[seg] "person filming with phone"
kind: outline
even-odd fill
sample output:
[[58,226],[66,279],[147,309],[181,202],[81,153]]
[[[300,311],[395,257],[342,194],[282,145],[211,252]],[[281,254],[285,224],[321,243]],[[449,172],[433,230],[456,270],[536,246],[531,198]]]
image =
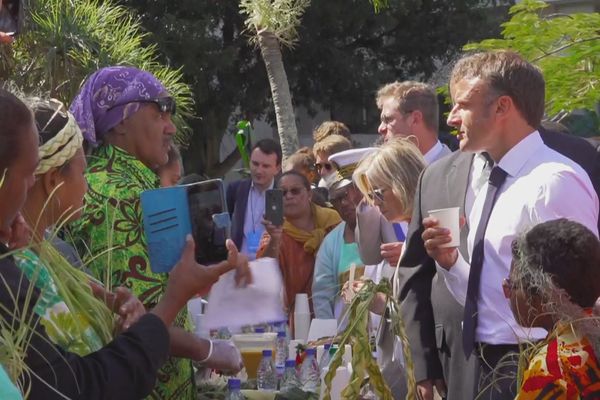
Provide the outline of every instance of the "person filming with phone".
[[[274,225],[271,220],[263,219],[266,232],[263,234],[256,257],[272,257],[278,260],[283,279],[285,292],[284,304],[289,315],[289,320],[293,322],[294,302],[297,293],[307,293],[311,300],[312,284],[316,254],[326,234],[341,222],[341,218],[336,211],[318,206],[311,201],[311,187],[306,177],[297,171],[288,171],[282,175],[277,185],[283,196],[283,225]],[[309,306],[313,314],[312,299]]]

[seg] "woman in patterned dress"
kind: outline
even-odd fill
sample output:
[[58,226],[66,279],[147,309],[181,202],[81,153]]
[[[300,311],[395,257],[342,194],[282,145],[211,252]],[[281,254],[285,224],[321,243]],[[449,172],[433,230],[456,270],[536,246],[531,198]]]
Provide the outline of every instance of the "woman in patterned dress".
[[[149,308],[156,304],[164,292],[167,275],[154,273],[150,270],[146,240],[142,226],[140,195],[143,191],[159,187],[159,178],[154,171],[168,161],[168,154],[176,128],[171,119],[175,111],[175,102],[166,89],[152,74],[132,67],[106,67],[92,74],[86,81],[70,107],[82,131],[85,140],[92,149],[86,174],[89,188],[84,200],[85,207],[81,219],[72,226],[73,237],[80,252],[97,278],[128,287]],[[176,320],[177,327],[171,329],[171,357],[159,373],[158,382],[151,399],[195,399],[196,395],[193,380],[193,372],[190,359],[202,362],[214,360],[219,353],[230,353],[233,346],[229,341],[204,341],[188,331],[191,326],[185,309]],[[240,264],[237,276],[242,280],[250,280],[247,264]],[[221,362],[206,365],[218,368],[226,367]],[[228,369],[237,370],[237,366]]]

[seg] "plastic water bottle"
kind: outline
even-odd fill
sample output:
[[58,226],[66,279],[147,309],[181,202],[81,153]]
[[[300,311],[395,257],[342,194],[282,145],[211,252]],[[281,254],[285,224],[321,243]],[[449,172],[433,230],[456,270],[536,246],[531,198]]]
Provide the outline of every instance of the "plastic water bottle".
[[300,380],[302,384],[302,391],[309,392],[318,393],[318,389],[320,382],[320,373],[316,358],[316,348],[308,348],[306,351],[306,356],[302,364],[300,374]]
[[331,358],[329,353],[331,346],[331,344],[325,344],[324,347],[319,364],[319,370],[322,372],[323,368],[327,368],[330,362]]
[[275,369],[272,360],[272,350],[262,350],[262,359],[259,365],[257,373],[257,387],[259,391],[275,391],[277,388],[277,379]]
[[296,363],[294,359],[290,359],[285,361],[285,370],[283,378],[281,382],[280,389],[281,392],[286,392],[291,390],[295,388],[299,388],[302,386],[297,374],[296,367]]
[[277,370],[283,372],[285,367],[285,363],[288,358],[288,346],[286,338],[286,334],[284,330],[277,333],[276,345],[275,362],[275,366]]
[[225,398],[225,400],[244,400],[245,398],[241,392],[240,390],[241,388],[241,383],[239,379],[234,379],[232,378],[228,380],[228,393]]

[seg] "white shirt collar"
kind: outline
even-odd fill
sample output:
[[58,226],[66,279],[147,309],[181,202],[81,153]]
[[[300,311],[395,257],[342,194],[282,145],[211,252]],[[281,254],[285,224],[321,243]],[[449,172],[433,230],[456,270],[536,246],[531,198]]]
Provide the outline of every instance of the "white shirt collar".
[[442,143],[438,140],[432,148],[428,151],[423,156],[427,165],[428,165],[435,161],[438,157],[441,151],[443,151],[443,147]]
[[518,176],[519,172],[522,168],[540,148],[544,144],[538,131],[536,130],[524,138],[507,152],[500,160],[498,164],[508,175],[514,177]]
[[[253,180],[251,180],[251,190],[254,190],[260,193],[262,193],[255,185]],[[273,178],[269,186],[265,191],[274,188],[274,185],[275,179]]]

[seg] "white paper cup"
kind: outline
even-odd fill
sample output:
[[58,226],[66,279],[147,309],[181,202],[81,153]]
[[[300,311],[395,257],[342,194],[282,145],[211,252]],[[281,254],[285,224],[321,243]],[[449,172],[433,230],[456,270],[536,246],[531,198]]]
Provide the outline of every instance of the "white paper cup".
[[449,207],[451,208],[438,209],[429,211],[429,216],[434,218],[439,221],[439,226],[449,230],[452,241],[440,246],[445,248],[454,247],[458,247],[460,243],[459,207]]
[[309,304],[308,299],[308,297],[306,293],[297,293],[295,297],[294,313],[302,314],[306,313],[310,314]]

